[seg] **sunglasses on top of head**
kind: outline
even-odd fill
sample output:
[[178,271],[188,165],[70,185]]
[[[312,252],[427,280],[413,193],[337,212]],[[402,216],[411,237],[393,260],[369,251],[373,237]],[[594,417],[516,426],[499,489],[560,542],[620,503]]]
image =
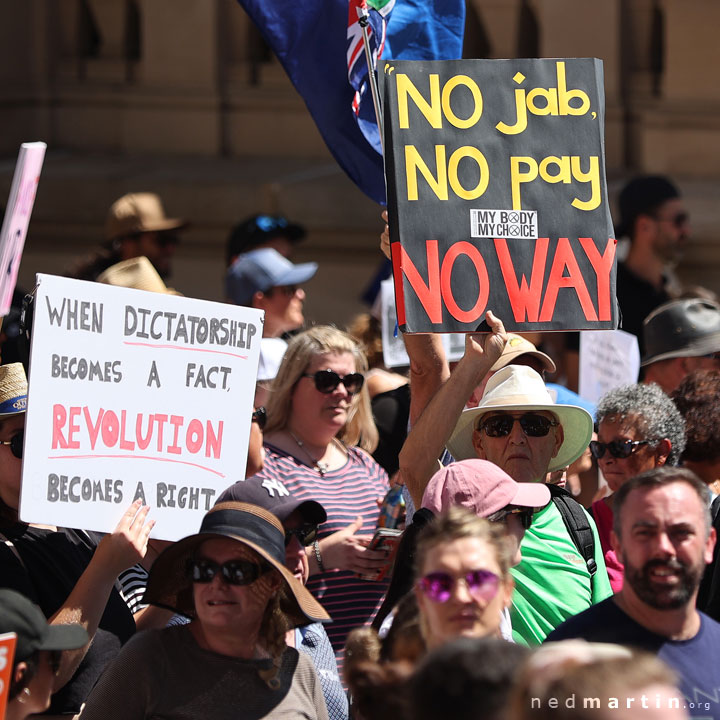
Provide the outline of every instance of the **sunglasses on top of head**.
[[488,570],[478,569],[469,572],[458,578],[454,577],[446,572],[433,572],[426,575],[418,581],[418,588],[432,601],[438,603],[444,603],[449,600],[458,582],[465,582],[469,593],[475,600],[488,602],[496,596],[499,586],[499,577],[494,573]]
[[23,452],[24,430],[21,430],[8,441],[0,441],[0,445],[8,445],[13,456],[22,460]]
[[341,382],[349,395],[355,395],[362,389],[364,382],[364,376],[360,373],[352,373],[342,377],[333,370],[320,370],[312,374],[303,374],[302,377],[310,378],[314,380],[316,389],[321,393],[328,394],[335,391]]
[[313,523],[306,523],[297,528],[291,529],[285,531],[285,546],[287,547],[291,542],[293,537],[297,537],[298,541],[301,546],[309,546],[314,542],[317,536],[318,529],[318,525]]
[[194,583],[205,584],[211,583],[219,571],[223,579],[230,585],[242,586],[251,584],[272,568],[268,565],[245,560],[233,560],[220,564],[211,560],[202,558],[189,561],[189,573]]
[[599,441],[591,441],[589,445],[592,455],[598,460],[604,457],[606,450],[609,451],[610,455],[617,459],[626,459],[635,452],[638,447],[652,443],[648,440],[636,441],[613,440],[607,443]]
[[525,435],[531,437],[543,437],[548,435],[550,428],[560,424],[556,421],[536,413],[529,412],[517,417],[507,414],[495,415],[481,421],[478,428],[486,433],[490,437],[505,437],[511,433],[513,426],[516,421],[520,424],[522,430]]
[[513,515],[517,515],[522,525],[523,529],[527,530],[531,527],[533,520],[533,508],[511,505],[499,510],[487,517],[487,520],[491,522],[505,522],[508,516]]

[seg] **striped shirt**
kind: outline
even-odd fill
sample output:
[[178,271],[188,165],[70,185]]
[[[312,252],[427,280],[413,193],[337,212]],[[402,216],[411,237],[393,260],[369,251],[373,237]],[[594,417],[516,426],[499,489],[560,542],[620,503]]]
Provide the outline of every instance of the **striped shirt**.
[[[303,500],[316,500],[326,509],[328,520],[320,526],[320,539],[346,527],[361,515],[364,522],[359,534],[370,537],[376,528],[379,511],[377,500],[382,499],[389,488],[387,474],[367,453],[355,447],[347,447],[348,460],[342,468],[326,472],[323,478],[315,469],[307,467],[291,455],[267,443],[264,469],[256,476],[263,478],[263,486],[279,481],[296,497]],[[341,655],[347,635],[351,629],[369,623],[380,606],[387,587],[387,582],[364,581],[356,577],[352,572],[335,570],[310,576],[307,587],[326,609],[333,621],[326,629],[336,655]]]

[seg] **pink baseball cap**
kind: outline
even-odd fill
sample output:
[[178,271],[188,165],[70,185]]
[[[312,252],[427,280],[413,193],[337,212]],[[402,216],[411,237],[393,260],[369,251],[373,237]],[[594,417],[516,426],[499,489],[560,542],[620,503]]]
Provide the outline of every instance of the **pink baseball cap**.
[[468,459],[452,463],[435,473],[428,483],[422,499],[422,506],[437,514],[456,504],[468,508],[480,517],[487,517],[509,505],[539,508],[547,505],[551,498],[549,488],[543,483],[517,483],[497,465],[488,461],[479,459]]

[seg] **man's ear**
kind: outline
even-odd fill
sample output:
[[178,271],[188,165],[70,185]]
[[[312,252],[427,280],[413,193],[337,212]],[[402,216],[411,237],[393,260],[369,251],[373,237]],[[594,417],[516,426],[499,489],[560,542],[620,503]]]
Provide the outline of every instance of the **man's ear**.
[[620,537],[616,534],[614,530],[611,530],[610,537],[611,546],[617,557],[620,558],[622,553],[621,546],[622,548]]
[[715,527],[711,527],[710,531],[706,545],[704,554],[704,558],[706,565],[711,563],[713,559],[714,550],[717,539],[717,535]]
[[672,449],[672,444],[669,439],[665,438],[658,443],[655,450],[656,466],[661,466],[665,465]]
[[487,459],[484,449],[482,445],[482,430],[474,429],[472,437],[472,443],[478,457],[479,458],[484,460]]
[[254,308],[261,309],[265,308],[264,298],[265,300],[265,295],[262,291],[258,291],[253,294],[251,299],[250,306]]
[[564,441],[564,430],[562,424],[558,424],[555,429],[555,445],[553,450],[552,457],[556,457]]

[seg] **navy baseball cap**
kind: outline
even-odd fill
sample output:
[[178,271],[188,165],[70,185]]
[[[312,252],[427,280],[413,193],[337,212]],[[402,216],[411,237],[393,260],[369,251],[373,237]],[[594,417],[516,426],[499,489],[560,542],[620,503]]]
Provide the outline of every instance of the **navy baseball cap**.
[[248,306],[256,292],[266,292],[274,287],[302,284],[311,279],[317,271],[318,265],[314,262],[294,264],[275,250],[271,248],[260,248],[241,255],[235,261],[228,270],[226,274],[226,295],[237,305]]
[[280,480],[256,476],[236,482],[222,493],[218,498],[217,503],[232,501],[257,505],[271,512],[282,522],[297,509],[306,522],[319,524],[327,521],[327,514],[322,505],[312,500],[302,500],[294,496],[290,492]]
[[284,237],[294,244],[305,238],[307,232],[303,226],[289,221],[284,216],[261,214],[256,214],[233,227],[227,241],[226,253],[228,262],[237,255],[252,250],[277,237]]

